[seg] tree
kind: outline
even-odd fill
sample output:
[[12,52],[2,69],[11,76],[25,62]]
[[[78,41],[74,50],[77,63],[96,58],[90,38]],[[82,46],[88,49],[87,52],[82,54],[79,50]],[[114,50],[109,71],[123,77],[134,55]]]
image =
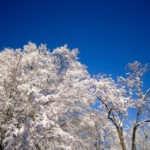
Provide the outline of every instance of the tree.
[[84,145],[81,137],[73,132],[75,130],[69,125],[69,130],[65,130],[64,124],[69,124],[69,121],[75,112],[77,117],[85,112],[94,101],[91,79],[86,69],[86,67],[79,62],[77,56],[78,50],[75,49],[71,51],[66,46],[58,48],[51,52],[47,49],[45,45],[42,45],[38,47],[33,43],[29,42],[29,44],[24,46],[23,50],[19,49],[14,50],[12,49],[6,49],[0,53],[0,143],[3,148],[7,150],[12,149],[71,149],[71,147],[79,149],[83,149]]
[[[24,49],[13,49],[7,48],[0,53],[0,149],[4,150],[27,149],[44,150],[42,149],[61,150],[112,150],[121,149],[125,150],[131,148],[132,150],[144,148],[145,150],[150,144],[150,136],[148,132],[150,127],[150,123],[149,113],[150,109],[149,100],[150,100],[149,95],[150,91],[149,89],[144,93],[142,87],[142,78],[144,74],[148,69],[148,65],[142,66],[142,64],[136,61],[129,64],[129,71],[126,77],[118,77],[116,82],[111,76],[99,75],[93,78],[89,75],[85,66],[80,63],[77,56],[78,54],[78,49],[69,50],[66,45],[62,47],[54,49],[52,52],[44,45],[37,46],[33,43],[30,42],[22,48]],[[98,101],[99,103],[99,108],[94,108]],[[132,112],[132,117],[129,119],[130,112]]]
[[84,133],[84,137],[89,144],[90,142],[90,148],[88,149],[97,150],[114,150],[119,149],[121,148],[119,143],[118,136],[116,133],[115,126],[114,128],[108,120],[107,121],[107,117],[103,112],[96,110],[92,110],[91,112],[83,116],[82,119],[84,120],[84,124],[82,123],[85,130],[82,129],[81,131]]
[[[128,64],[129,71],[126,78],[122,77],[118,77],[117,81],[116,82],[110,77],[103,75],[99,75],[95,81],[96,93],[97,97],[101,104],[100,107],[100,111],[104,112],[115,127],[117,131],[121,146],[123,150],[126,150],[129,143],[127,145],[126,142],[125,132],[124,129],[126,125],[127,127],[127,122],[132,120],[127,118],[130,115],[134,118],[134,121],[131,123],[132,127],[132,132],[130,129],[131,135],[131,150],[136,150],[137,130],[140,127],[144,126],[145,124],[150,122],[150,119],[148,114],[150,109],[149,101],[149,97],[150,89],[148,89],[144,94],[142,88],[143,81],[142,83],[142,78],[144,74],[148,69],[148,65],[144,65],[144,66],[140,63],[136,61]],[[131,112],[132,110],[132,114],[130,114],[129,115],[129,111]]]

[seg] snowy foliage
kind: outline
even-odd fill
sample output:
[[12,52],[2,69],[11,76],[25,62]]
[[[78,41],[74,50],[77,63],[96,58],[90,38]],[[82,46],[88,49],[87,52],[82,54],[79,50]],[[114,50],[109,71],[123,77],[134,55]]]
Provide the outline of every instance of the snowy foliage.
[[[106,75],[98,75],[93,78],[89,75],[85,66],[78,61],[78,49],[69,50],[66,45],[51,51],[47,49],[46,45],[42,44],[39,46],[30,42],[22,48],[24,49],[13,49],[7,48],[0,52],[0,149],[9,150],[83,150],[100,150],[133,149],[131,150],[146,148],[150,146],[150,134],[146,131],[149,131],[150,125],[149,115],[150,109],[149,97],[150,89],[148,89],[144,94],[142,87],[143,82],[142,78],[144,74],[148,69],[148,65],[143,66],[142,64],[136,61],[128,65],[129,71],[126,77],[118,77],[117,81]],[[128,119],[132,111],[132,119]],[[99,104],[99,108],[92,107]]]
[[82,142],[79,135],[73,136],[71,125],[68,131],[63,129],[63,120],[67,124],[75,112],[81,115],[94,101],[92,85],[90,77],[86,70],[86,67],[79,62],[77,56],[78,50],[75,49],[71,51],[66,46],[58,48],[51,52],[43,45],[37,47],[34,43],[30,43],[24,46],[23,50],[19,49],[14,50],[12,49],[6,49],[0,53],[0,129],[1,143],[6,150],[13,149],[71,149],[71,147],[76,147],[79,149]]

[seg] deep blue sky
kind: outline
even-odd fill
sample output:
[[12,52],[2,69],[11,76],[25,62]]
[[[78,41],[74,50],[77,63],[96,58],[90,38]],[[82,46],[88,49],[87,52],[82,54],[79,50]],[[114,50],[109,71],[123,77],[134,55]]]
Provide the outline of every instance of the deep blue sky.
[[78,48],[80,52],[79,56],[81,62],[88,66],[88,69],[91,74],[104,73],[111,74],[115,76],[122,73],[126,64],[134,60],[138,60],[144,63],[146,62],[150,62],[150,4],[149,0],[0,0],[0,49],[7,47],[12,47],[14,48],[21,47],[29,41],[34,42],[38,44],[42,43],[46,43],[51,50],[56,47],[68,44],[69,48]]

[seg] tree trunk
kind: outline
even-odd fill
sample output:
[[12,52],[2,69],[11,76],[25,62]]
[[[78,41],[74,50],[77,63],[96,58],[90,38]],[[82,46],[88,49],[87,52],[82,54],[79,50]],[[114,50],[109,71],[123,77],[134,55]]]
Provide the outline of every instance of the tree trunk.
[[116,123],[115,119],[114,119],[110,117],[108,117],[114,124],[117,130],[120,142],[122,149],[122,150],[126,150],[126,146],[124,137],[123,132],[123,128]]
[[118,122],[114,121],[116,120],[110,117],[111,109],[109,112],[108,119],[110,119],[113,123],[115,126],[117,130],[120,142],[122,149],[122,150],[126,150],[126,146],[124,137],[123,132],[123,128],[116,123]]
[[0,144],[0,150],[4,150],[3,146]]
[[122,149],[122,150],[126,150],[125,139],[124,140],[123,129],[120,127],[116,126],[118,133],[118,137],[119,135],[120,142]]
[[133,131],[132,139],[132,143],[131,150],[136,150],[136,134],[137,126],[134,126]]

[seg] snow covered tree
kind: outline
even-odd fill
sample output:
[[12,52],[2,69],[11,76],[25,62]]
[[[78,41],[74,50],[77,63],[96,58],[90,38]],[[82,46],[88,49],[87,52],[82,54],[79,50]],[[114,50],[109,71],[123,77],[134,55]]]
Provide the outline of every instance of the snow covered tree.
[[[95,81],[96,92],[97,98],[100,102],[100,111],[104,111],[103,112],[112,123],[113,126],[115,126],[120,142],[121,146],[123,150],[129,149],[129,143],[127,143],[125,134],[128,135],[129,133],[125,132],[125,128],[127,125],[129,120],[130,122],[130,132],[132,133],[130,137],[131,144],[130,146],[132,150],[135,150],[137,146],[136,140],[138,140],[136,135],[137,133],[137,129],[141,130],[140,129],[140,127],[144,127],[145,124],[149,124],[150,120],[148,113],[149,113],[150,109],[150,100],[149,96],[150,90],[149,88],[144,94],[142,87],[142,83],[143,84],[142,78],[145,72],[148,71],[148,65],[143,66],[142,64],[136,61],[128,64],[129,71],[126,78],[122,77],[118,77],[118,79],[116,82],[110,77],[103,75],[99,75]],[[134,120],[127,117],[131,115]]]
[[29,42],[29,44],[24,46],[24,48],[15,50],[8,48],[0,53],[0,143],[2,148],[7,150],[12,149],[77,149],[84,149],[84,144],[80,135],[74,133],[74,126],[69,126],[67,130],[65,128],[75,113],[77,116],[82,115],[94,101],[92,84],[90,76],[87,72],[86,67],[79,62],[77,56],[78,52],[77,48],[71,51],[66,46],[58,48],[51,52],[47,49],[45,45],[41,45],[38,47],[33,43]]
[[119,142],[118,135],[117,135],[115,127],[111,125],[111,123],[107,120],[107,116],[102,112],[97,110],[92,110],[91,112],[87,114],[82,117],[84,121],[85,122],[81,122],[83,126],[84,130],[83,129],[81,130],[84,137],[85,141],[90,144],[89,147],[90,150],[114,150],[119,149],[121,148]]
[[[142,78],[144,74],[148,69],[148,65],[142,66],[142,64],[136,61],[129,64],[129,71],[126,77],[118,77],[117,81],[113,80],[111,76],[101,75],[96,76],[96,78],[91,78],[87,71],[86,67],[79,62],[77,57],[78,53],[78,49],[69,50],[66,45],[62,47],[54,49],[53,51],[48,50],[46,46],[42,44],[39,46],[30,42],[22,48],[24,49],[15,49],[7,48],[0,52],[0,149],[9,150],[50,150],[112,150],[121,149],[125,150],[131,148],[132,150],[139,149],[145,149],[150,146],[150,134],[149,136],[150,120],[149,116],[150,110],[149,98],[150,88],[144,93],[142,87]],[[98,101],[99,103],[99,107],[97,110],[93,105]],[[129,120],[130,112],[132,117]]]

